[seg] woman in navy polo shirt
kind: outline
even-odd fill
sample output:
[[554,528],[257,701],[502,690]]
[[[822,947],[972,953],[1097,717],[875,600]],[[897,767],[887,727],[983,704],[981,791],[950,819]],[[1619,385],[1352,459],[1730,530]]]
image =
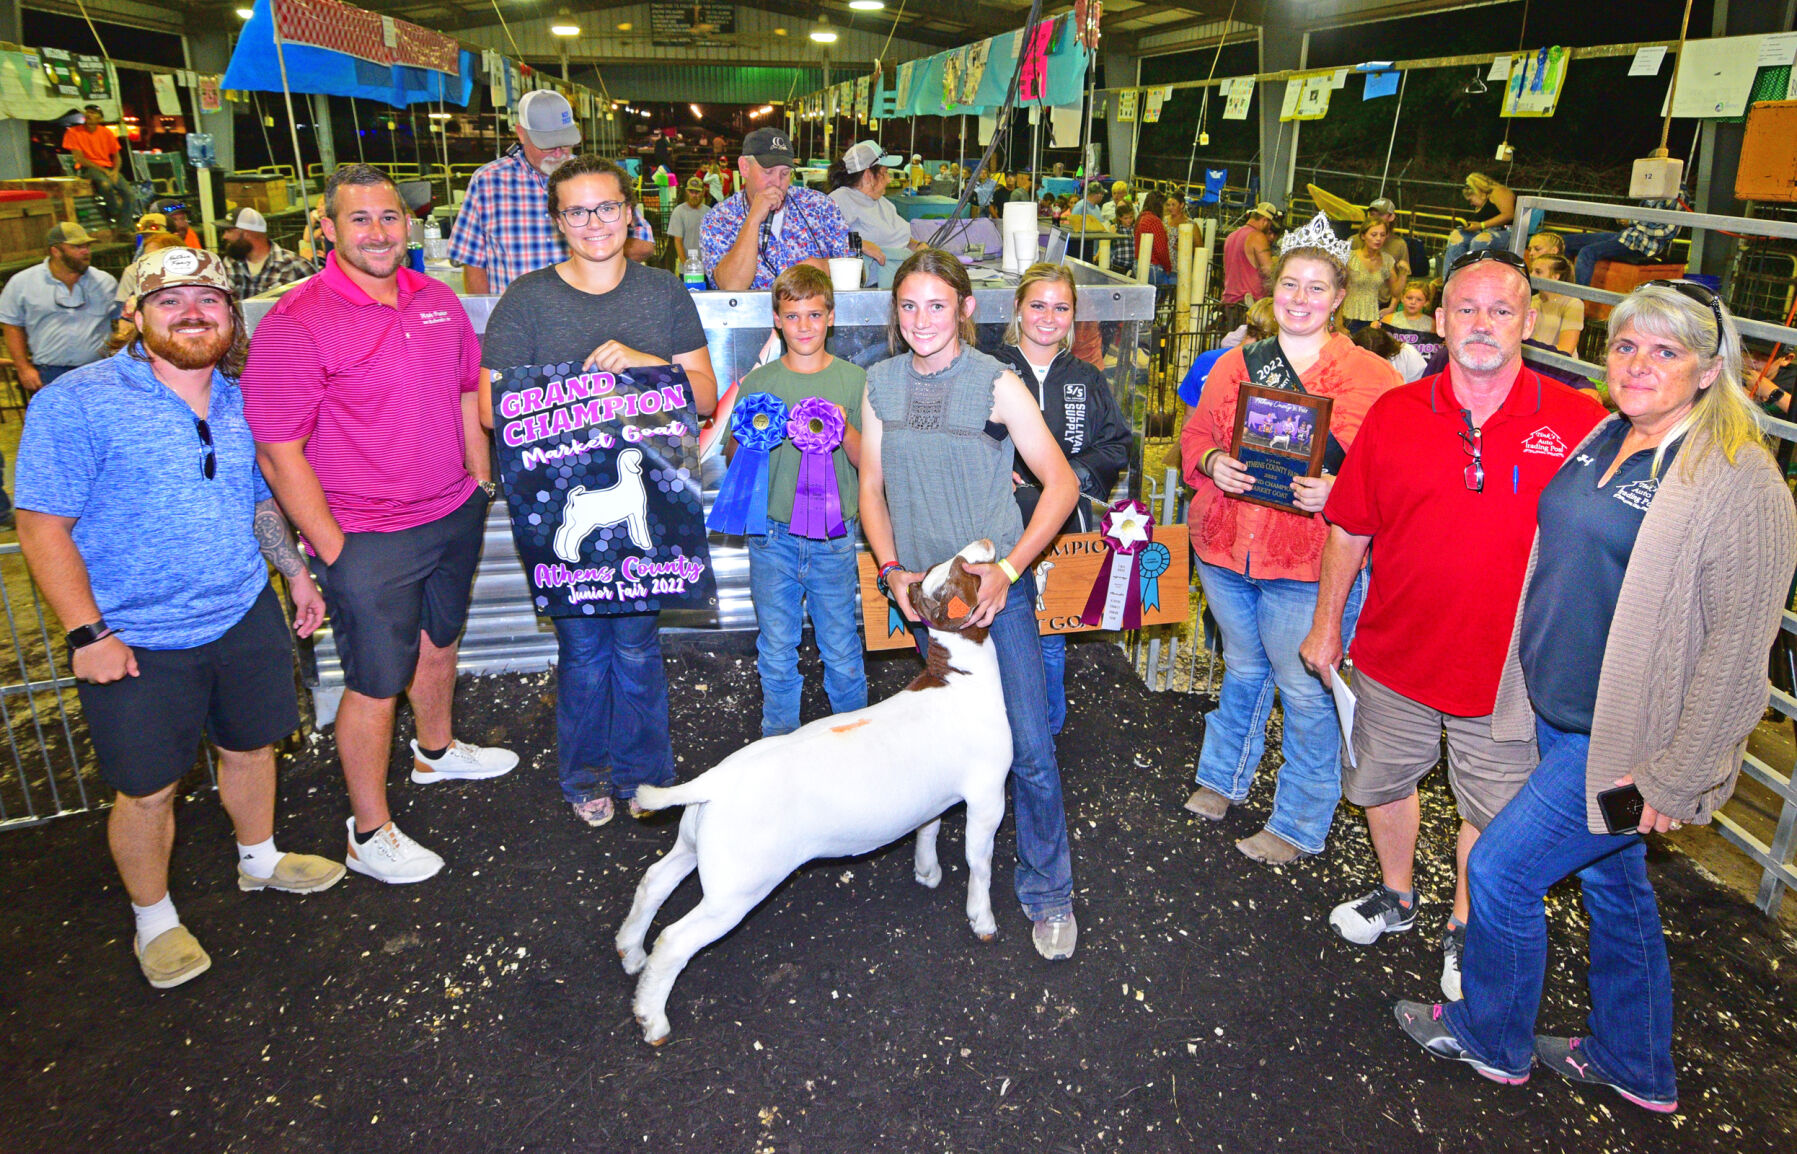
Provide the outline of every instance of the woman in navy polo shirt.
[[[1745,745],[1766,701],[1766,658],[1797,557],[1797,511],[1761,438],[1751,402],[1740,384],[1741,338],[1732,320],[1711,290],[1687,281],[1656,281],[1633,292],[1611,316],[1607,384],[1619,410],[1580,443],[1541,495],[1536,541],[1492,721],[1497,740],[1537,739],[1542,759],[1522,791],[1493,819],[1468,860],[1472,913],[1462,965],[1463,1000],[1446,1006],[1398,1002],[1400,1026],[1434,1055],[1467,1062],[1488,1079],[1521,1084],[1536,1060],[1570,1080],[1609,1086],[1636,1105],[1658,1112],[1676,1111],[1670,970],[1641,835],[1708,820],[1732,793]],[[1546,961],[1545,892],[1576,872],[1590,919],[1590,1034],[1572,1037],[1534,1035]],[[1600,797],[1615,789],[1636,808],[1619,821]]]

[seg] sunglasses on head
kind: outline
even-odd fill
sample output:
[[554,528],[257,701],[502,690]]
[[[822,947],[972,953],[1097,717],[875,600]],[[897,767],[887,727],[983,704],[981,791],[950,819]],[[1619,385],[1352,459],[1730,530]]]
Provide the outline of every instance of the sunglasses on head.
[[1709,308],[1714,318],[1717,329],[1716,345],[1711,356],[1719,354],[1722,348],[1724,329],[1722,306],[1718,294],[1704,285],[1684,279],[1658,279],[1647,282],[1650,286],[1670,289],[1691,300]]
[[1496,261],[1513,269],[1526,278],[1530,275],[1525,259],[1521,256],[1507,249],[1497,248],[1486,248],[1464,254],[1451,263],[1446,274],[1450,279],[1454,274],[1466,268],[1487,260]]

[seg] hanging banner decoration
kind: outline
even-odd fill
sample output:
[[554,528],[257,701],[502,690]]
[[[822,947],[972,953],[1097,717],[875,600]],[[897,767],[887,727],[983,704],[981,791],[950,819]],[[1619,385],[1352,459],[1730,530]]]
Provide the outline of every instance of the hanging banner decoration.
[[959,106],[960,79],[965,63],[966,48],[946,52],[942,61],[942,103],[944,107],[955,107]]
[[822,397],[809,397],[793,406],[786,427],[787,438],[802,453],[790,523],[791,533],[810,540],[830,540],[843,536],[847,531],[843,518],[833,454],[845,436],[846,420],[838,406]]
[[1223,119],[1228,120],[1247,120],[1256,82],[1250,77],[1237,77],[1225,82],[1227,99]]
[[1139,92],[1135,89],[1124,89],[1118,93],[1117,121],[1121,123],[1128,123],[1136,121]]
[[1048,62],[1047,56],[1055,25],[1055,21],[1042,21],[1030,29],[1027,41],[1022,51],[1023,60],[1018,93],[1020,99],[1026,101],[1039,101],[1046,91]]
[[869,116],[870,77],[863,75],[855,80],[855,112],[857,119],[865,121]]
[[110,97],[111,91],[106,63],[101,57],[90,55],[76,55],[74,59],[82,95],[91,101]]
[[669,606],[715,608],[716,595],[699,488],[698,447],[699,420],[684,369],[674,365],[569,375],[556,366],[521,366],[492,373],[497,458],[513,532],[536,612],[549,617],[602,616],[650,612]]
[[1101,537],[1110,551],[1092,587],[1081,619],[1085,624],[1109,630],[1140,628],[1142,612],[1142,588],[1136,576],[1137,554],[1153,541],[1154,525],[1146,505],[1141,502],[1125,499],[1112,504],[1101,523]]
[[456,74],[460,71],[459,48],[456,38],[390,17],[386,17],[334,0],[270,0],[282,39],[289,42],[339,52],[382,65],[400,65]]
[[1506,84],[1501,113],[1502,117],[1552,117],[1563,86],[1571,54],[1569,49],[1562,47],[1545,47],[1530,53],[1513,57]]
[[174,75],[167,73],[153,73],[151,77],[158,114],[166,116],[181,116],[182,110]]
[[75,68],[72,54],[61,49],[47,47],[40,50],[43,69],[51,91],[60,95],[77,98],[83,95],[78,74]]
[[785,437],[788,420],[787,406],[777,397],[768,393],[755,393],[739,398],[731,415],[730,428],[737,447],[728,471],[719,486],[707,524],[712,531],[734,536],[764,534],[767,530],[769,454]]
[[1096,51],[1100,40],[1100,23],[1102,16],[1102,0],[1076,0],[1073,17],[1078,43],[1089,51]]
[[977,103],[980,85],[986,73],[992,42],[988,38],[967,46],[961,78],[960,94],[957,103],[964,106],[972,106]]
[[908,61],[901,64],[897,71],[897,84],[896,97],[898,107],[902,108],[908,106],[910,99],[915,72],[916,61]]
[[219,75],[203,75],[198,77],[197,93],[200,111],[204,113],[215,113],[222,110],[220,79]]

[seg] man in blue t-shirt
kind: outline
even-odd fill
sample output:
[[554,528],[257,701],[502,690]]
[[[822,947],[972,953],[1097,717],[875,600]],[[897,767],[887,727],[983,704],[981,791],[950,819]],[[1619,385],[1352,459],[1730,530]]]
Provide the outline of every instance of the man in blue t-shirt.
[[19,452],[18,523],[20,546],[37,584],[66,628],[70,663],[103,779],[118,792],[108,825],[108,843],[132,903],[137,931],[133,948],[146,979],[159,990],[179,985],[206,971],[211,961],[177,916],[167,885],[177,784],[193,767],[203,731],[218,748],[218,790],[237,835],[239,889],[311,892],[329,888],[345,874],[337,861],[277,851],[273,835],[276,777],[273,744],[299,727],[291,642],[266,566],[273,563],[288,580],[301,637],[323,622],[324,603],[260,472],[237,385],[247,345],[223,260],[210,252],[180,247],[146,256],[127,313],[141,335],[121,352],[66,373],[39,393],[27,413]]

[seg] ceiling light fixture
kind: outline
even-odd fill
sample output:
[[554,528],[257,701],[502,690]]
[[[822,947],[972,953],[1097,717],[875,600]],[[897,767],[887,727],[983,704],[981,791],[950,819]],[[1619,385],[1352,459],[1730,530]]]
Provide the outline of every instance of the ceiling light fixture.
[[252,18],[254,14],[253,9],[240,7],[235,9],[236,14],[239,18],[247,21]]
[[624,32],[628,32],[632,30],[633,26],[631,22],[626,21],[617,24],[616,27],[617,31]]
[[581,31],[579,26],[571,24],[556,24],[551,26],[550,30],[553,35],[560,37],[578,37]]
[[689,104],[689,108],[694,116],[696,120],[703,120],[703,113],[701,107],[696,104]]
[[885,5],[883,0],[850,0],[848,6],[851,10],[862,11],[879,11],[884,9]]

